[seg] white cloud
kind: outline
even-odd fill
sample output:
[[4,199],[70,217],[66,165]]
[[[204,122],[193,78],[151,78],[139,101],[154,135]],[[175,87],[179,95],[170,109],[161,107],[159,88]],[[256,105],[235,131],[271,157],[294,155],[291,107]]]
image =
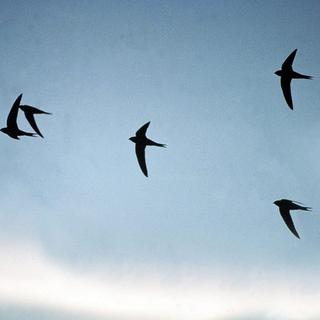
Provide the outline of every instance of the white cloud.
[[122,271],[101,266],[100,271],[95,270],[84,272],[62,265],[51,259],[40,249],[35,246],[23,243],[0,242],[0,304],[9,304],[45,308],[52,308],[66,312],[71,312],[105,318],[138,319],[236,319],[238,316],[260,314],[265,316],[269,319],[301,319],[316,318],[320,316],[320,306],[318,302],[320,298],[319,280],[311,282],[312,277],[308,275],[286,274],[283,278],[280,274],[250,275],[225,271],[209,275],[203,272],[196,273],[195,271],[174,277],[165,275],[166,271],[156,273],[143,270],[126,274]]

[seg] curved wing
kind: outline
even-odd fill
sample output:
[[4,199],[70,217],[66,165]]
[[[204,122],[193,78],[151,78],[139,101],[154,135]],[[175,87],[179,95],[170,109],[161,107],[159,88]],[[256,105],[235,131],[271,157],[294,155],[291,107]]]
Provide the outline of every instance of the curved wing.
[[281,86],[283,93],[285,99],[289,107],[293,110],[293,105],[291,93],[291,78],[286,77],[282,76],[281,79]]
[[296,237],[300,239],[299,235],[296,229],[295,228],[289,209],[280,208],[280,213],[284,221],[289,229]]
[[28,105],[20,105],[20,109],[23,111],[33,112],[31,113],[36,114],[44,114],[51,115],[51,113],[46,112],[35,107]]
[[40,131],[38,127],[34,118],[34,117],[33,113],[26,111],[24,111],[25,116],[30,125],[37,134],[43,138],[43,136]]
[[150,121],[145,124],[136,132],[136,136],[138,137],[140,136],[141,138],[141,136],[145,137],[146,133],[147,130],[150,123]]
[[292,66],[297,50],[296,48],[286,59],[282,65],[282,69],[288,68],[292,68]]
[[141,143],[136,143],[135,149],[138,162],[141,169],[145,176],[148,177],[148,173],[146,164],[145,155],[145,151],[146,145],[140,144]]
[[18,129],[17,122],[18,111],[19,109],[20,103],[22,96],[22,94],[20,94],[16,99],[12,106],[7,118],[7,127],[10,128]]

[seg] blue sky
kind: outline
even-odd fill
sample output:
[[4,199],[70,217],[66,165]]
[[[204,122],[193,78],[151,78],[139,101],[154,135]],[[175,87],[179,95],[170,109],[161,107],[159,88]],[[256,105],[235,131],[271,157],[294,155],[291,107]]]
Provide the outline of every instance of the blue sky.
[[[37,293],[56,267],[63,274],[74,275],[84,287],[89,282],[81,277],[83,272],[96,281],[102,272],[107,297],[110,280],[129,277],[132,290],[143,299],[150,294],[137,285],[142,276],[148,285],[165,286],[153,292],[155,301],[168,287],[178,308],[163,302],[164,315],[156,314],[164,319],[193,317],[192,306],[180,291],[173,290],[178,285],[194,288],[188,279],[198,279],[193,300],[205,296],[210,286],[201,291],[202,284],[210,283],[218,301],[236,301],[239,295],[250,293],[241,306],[211,308],[199,304],[193,308],[206,310],[202,317],[213,319],[240,319],[244,316],[273,319],[312,319],[320,316],[320,309],[314,308],[309,289],[314,297],[320,284],[313,279],[319,263],[320,217],[320,170],[317,159],[320,155],[319,41],[318,34],[320,5],[317,1],[106,1],[2,1],[0,7],[0,40],[1,120],[4,126],[9,109],[17,96],[23,92],[22,102],[36,106],[54,115],[36,117],[44,138],[14,140],[1,135],[1,185],[0,243],[6,254],[2,254],[3,262],[15,257],[10,268],[0,268],[1,277],[13,280],[0,285],[0,314],[9,319],[24,319],[19,310],[27,310],[32,318],[62,319],[61,313],[71,311],[87,319],[132,318],[134,313],[141,318],[145,310],[131,310],[129,302],[124,314],[120,305],[97,313],[96,289],[88,290],[89,303],[83,312],[80,298],[67,307],[52,298],[52,305],[25,298],[19,284],[13,285],[17,274],[30,280],[33,267],[24,255],[31,249],[34,262],[41,265],[42,283],[28,283]],[[315,76],[313,81],[292,81],[294,112],[286,106],[275,71],[294,48],[299,48],[293,65],[298,72]],[[168,149],[148,148],[146,154],[150,178],[146,179],[139,170],[130,138],[146,121],[152,121],[147,133],[151,139],[168,145]],[[294,213],[293,218],[302,240],[295,239],[283,223],[273,201],[282,198],[297,200],[315,208],[311,214]],[[289,308],[275,304],[275,295],[280,300],[305,299],[293,316]],[[255,295],[264,290],[268,303],[259,306]],[[18,122],[23,129],[29,128],[21,116]],[[146,320],[154,316],[151,309],[145,314]],[[266,289],[272,279],[281,279]],[[61,294],[70,286],[60,286]],[[53,307],[58,310],[57,316],[50,311]]]

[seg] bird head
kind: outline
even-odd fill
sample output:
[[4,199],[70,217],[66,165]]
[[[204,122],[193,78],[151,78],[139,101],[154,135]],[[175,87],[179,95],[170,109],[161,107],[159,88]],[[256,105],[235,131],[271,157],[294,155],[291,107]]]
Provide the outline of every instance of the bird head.
[[279,76],[283,75],[282,74],[282,71],[280,70],[277,71],[273,73]]
[[136,137],[130,137],[129,140],[135,143],[136,143]]
[[7,133],[8,129],[6,128],[1,128],[0,131],[4,133]]
[[280,202],[282,201],[279,200],[277,200],[273,202],[275,205],[280,206]]

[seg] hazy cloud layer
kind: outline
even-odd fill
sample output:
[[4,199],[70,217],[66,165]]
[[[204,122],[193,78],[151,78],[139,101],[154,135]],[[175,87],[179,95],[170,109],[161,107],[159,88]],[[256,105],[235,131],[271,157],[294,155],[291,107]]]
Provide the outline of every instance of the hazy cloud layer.
[[90,317],[106,319],[114,318],[125,319],[239,319],[244,315],[253,319],[259,314],[268,319],[309,319],[320,315],[320,307],[318,303],[320,295],[317,289],[319,279],[313,280],[311,274],[287,274],[285,279],[274,271],[269,271],[248,275],[245,270],[234,274],[226,270],[215,273],[205,272],[194,269],[170,277],[170,270],[148,272],[148,265],[140,270],[133,268],[124,272],[105,266],[89,270],[79,270],[62,265],[53,260],[35,246],[18,243],[2,242],[0,246],[0,301],[2,305],[13,305],[18,306],[17,310],[24,307],[70,313]]

